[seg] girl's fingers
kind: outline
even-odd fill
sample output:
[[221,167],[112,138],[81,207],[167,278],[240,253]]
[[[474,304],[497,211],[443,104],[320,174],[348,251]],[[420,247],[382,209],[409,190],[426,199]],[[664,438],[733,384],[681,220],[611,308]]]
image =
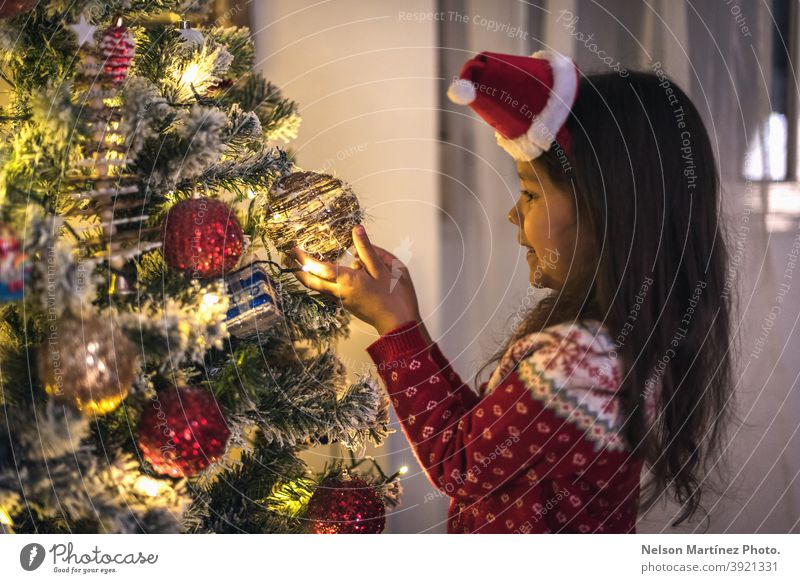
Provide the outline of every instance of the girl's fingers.
[[381,259],[371,244],[367,235],[365,228],[361,225],[357,225],[353,230],[353,240],[360,259],[367,271],[373,278],[377,279],[383,266]]
[[303,271],[294,272],[295,277],[305,286],[313,290],[330,294],[339,297],[340,290],[338,284],[319,277],[310,272]]
[[335,281],[342,268],[331,263],[321,261],[306,253],[298,247],[292,248],[292,250],[305,271],[325,280]]
[[281,262],[283,266],[289,268],[300,267],[299,261],[297,259],[293,254],[287,253],[283,253],[281,256]]
[[385,266],[391,271],[397,267],[405,267],[405,265],[395,256],[389,252],[382,248],[377,246],[373,246],[373,248],[376,252]]
[[[298,246],[292,249],[303,270],[295,273],[313,276],[306,279],[313,285],[308,285],[302,278],[298,277],[303,283],[316,290],[334,294],[339,298],[343,290],[351,288],[356,279],[354,275],[358,271],[351,268],[319,260],[299,248]],[[323,285],[322,281],[330,285]]]

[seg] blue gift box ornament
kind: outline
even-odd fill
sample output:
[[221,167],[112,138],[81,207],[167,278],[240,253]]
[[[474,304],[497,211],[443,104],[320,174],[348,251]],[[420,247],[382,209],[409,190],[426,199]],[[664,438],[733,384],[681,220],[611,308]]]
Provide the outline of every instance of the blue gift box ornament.
[[229,300],[229,307],[226,318],[227,329],[232,336],[243,339],[252,338],[264,333],[284,319],[279,304],[279,297],[274,282],[269,276],[265,268],[268,262],[264,261],[256,261],[227,275],[225,279]]

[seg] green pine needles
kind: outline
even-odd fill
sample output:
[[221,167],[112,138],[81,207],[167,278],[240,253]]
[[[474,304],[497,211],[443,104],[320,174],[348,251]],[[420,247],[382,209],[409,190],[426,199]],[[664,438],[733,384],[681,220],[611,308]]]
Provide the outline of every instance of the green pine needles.
[[[307,291],[273,262],[274,250],[264,236],[271,183],[296,169],[284,146],[298,135],[298,106],[253,69],[255,49],[247,28],[198,27],[201,37],[183,38],[175,23],[164,23],[163,13],[190,14],[199,3],[164,0],[57,0],[42,3],[31,12],[0,22],[0,76],[10,89],[10,98],[0,113],[0,220],[19,234],[30,268],[22,301],[0,303],[0,529],[18,532],[305,532],[304,509],[317,484],[341,464],[315,476],[299,456],[307,448],[334,442],[352,451],[383,442],[389,432],[388,402],[375,380],[363,374],[350,383],[344,365],[331,349],[334,341],[347,336],[349,318],[334,298]],[[88,238],[102,232],[101,218],[76,193],[88,191],[89,171],[79,164],[91,155],[91,117],[76,79],[85,56],[70,28],[82,15],[101,32],[122,15],[137,48],[123,85],[105,103],[121,117],[112,121],[122,137],[119,148],[127,163],[121,172],[135,177],[146,220],[141,234],[157,233],[169,208],[182,199],[199,196],[222,198],[233,208],[244,231],[247,256],[265,259],[283,312],[282,323],[263,330],[256,338],[234,338],[224,326],[230,302],[222,280],[194,281],[168,269],[159,249],[149,247],[120,266],[88,252]],[[55,323],[66,317],[84,320],[92,316],[120,329],[136,350],[116,357],[138,363],[133,384],[122,404],[103,415],[88,414],[49,396],[39,376],[38,359],[46,357]],[[137,439],[140,415],[161,393],[179,386],[197,386],[213,395],[231,430],[225,453],[197,475],[176,478],[156,473],[142,452]],[[397,503],[398,482],[379,471],[362,473],[391,506]]]

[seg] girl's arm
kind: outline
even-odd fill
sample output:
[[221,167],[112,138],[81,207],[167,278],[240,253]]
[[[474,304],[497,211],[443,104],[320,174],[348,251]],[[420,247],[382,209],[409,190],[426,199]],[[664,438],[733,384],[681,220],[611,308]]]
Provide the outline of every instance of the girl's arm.
[[504,378],[484,398],[462,399],[464,386],[443,371],[435,345],[427,343],[417,322],[408,322],[380,338],[367,348],[384,381],[404,431],[431,480],[449,496],[478,496],[489,493],[524,473],[532,484],[545,478],[583,471],[597,455],[601,440],[606,439],[612,448],[619,445],[587,416],[579,413],[570,400],[580,400],[580,395],[561,391],[544,371],[553,355],[561,349],[561,337],[544,332],[526,337],[525,342],[538,348]]
[[450,363],[441,351],[439,345],[433,342],[428,332],[426,327],[422,321],[410,321],[383,334],[384,337],[399,336],[415,326],[417,326],[424,345],[430,349],[430,353],[434,361],[439,367],[438,373],[444,376],[454,388],[453,392],[458,396],[465,407],[471,408],[478,402],[479,398],[477,394],[465,383],[461,379],[458,374],[454,371]]

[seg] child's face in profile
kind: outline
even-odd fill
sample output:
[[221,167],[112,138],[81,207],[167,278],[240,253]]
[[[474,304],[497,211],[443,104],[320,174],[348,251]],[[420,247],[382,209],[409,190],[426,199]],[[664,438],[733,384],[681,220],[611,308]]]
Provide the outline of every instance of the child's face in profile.
[[570,272],[589,258],[584,241],[589,238],[579,236],[575,202],[571,192],[551,180],[543,162],[534,160],[530,162],[517,162],[517,169],[520,180],[521,190],[517,203],[507,214],[510,222],[518,227],[517,242],[528,248],[527,259],[530,270],[529,280],[533,286],[560,290]]

